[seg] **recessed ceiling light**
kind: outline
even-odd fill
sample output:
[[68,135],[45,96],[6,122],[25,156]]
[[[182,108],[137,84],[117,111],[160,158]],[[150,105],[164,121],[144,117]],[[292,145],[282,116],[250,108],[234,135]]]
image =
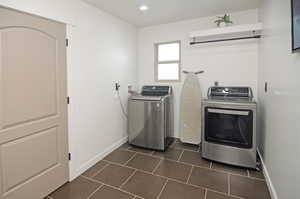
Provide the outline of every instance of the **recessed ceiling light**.
[[148,6],[144,5],[143,5],[138,8],[142,11],[144,11],[148,10]]

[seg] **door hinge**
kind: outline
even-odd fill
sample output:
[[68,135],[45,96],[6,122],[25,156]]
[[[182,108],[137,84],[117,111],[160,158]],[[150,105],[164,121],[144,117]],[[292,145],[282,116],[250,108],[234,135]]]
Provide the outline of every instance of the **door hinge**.
[[67,104],[70,104],[70,97],[68,95],[67,100]]
[[69,45],[69,39],[66,39],[66,47],[70,46]]
[[68,153],[68,158],[70,162],[71,159],[71,153]]

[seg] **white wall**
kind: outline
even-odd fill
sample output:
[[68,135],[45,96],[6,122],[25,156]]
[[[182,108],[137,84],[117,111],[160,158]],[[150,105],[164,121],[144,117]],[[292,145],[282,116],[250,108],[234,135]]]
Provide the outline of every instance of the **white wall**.
[[[291,54],[291,12],[289,0],[263,0],[262,8],[260,12],[261,18],[264,24],[264,36],[261,41],[259,57],[260,62],[259,67],[259,110],[260,122],[258,134],[260,135],[259,139],[260,143],[259,149],[262,154],[273,188],[274,198],[283,199],[299,199],[300,173],[300,149],[299,145],[300,135],[300,78],[300,53]],[[269,93],[264,93],[264,82],[268,82],[269,86]]]
[[[214,22],[216,16],[197,19],[139,29],[138,34],[138,82],[140,87],[146,84],[162,84],[154,81],[154,43],[181,40],[182,44],[182,69],[193,71],[205,70],[204,74],[198,76],[201,84],[203,96],[206,96],[208,87],[213,86],[214,81],[219,81],[220,85],[229,86],[252,86],[256,98],[257,84],[258,50],[258,42],[254,40],[211,44],[200,45],[196,47],[190,47],[189,44],[188,32],[203,29],[215,28]],[[250,10],[231,14],[235,25],[244,24],[257,23],[258,19],[258,14],[257,10]],[[178,83],[168,83],[174,87],[175,100],[175,136],[179,137],[179,115],[180,95],[185,75],[182,75],[182,80]]]
[[119,144],[126,139],[126,121],[122,115],[118,100],[116,99],[114,91],[114,81],[120,81],[121,85],[121,95],[124,101],[127,99],[127,84],[135,85],[137,76],[136,61],[136,45],[137,31],[135,27],[78,0],[28,0],[24,1],[16,0],[0,0],[0,5],[6,6],[70,24],[75,26],[68,25],[67,32],[70,39],[70,46],[68,49],[68,91],[71,98],[71,103],[69,107],[69,129],[70,151],[72,154],[72,160],[70,164],[70,168],[71,180],[78,175],[101,158],[115,146]]

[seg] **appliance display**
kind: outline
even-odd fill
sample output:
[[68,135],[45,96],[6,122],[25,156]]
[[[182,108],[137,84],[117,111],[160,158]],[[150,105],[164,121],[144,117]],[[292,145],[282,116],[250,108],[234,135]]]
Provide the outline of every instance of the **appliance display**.
[[161,151],[165,151],[170,144],[171,144],[173,140],[172,136],[174,123],[173,122],[174,118],[173,109],[173,99],[172,88],[169,86],[144,86],[140,95],[133,95],[129,98],[128,107],[128,128],[129,144],[139,147]]
[[292,0],[292,35],[292,48],[293,52],[297,51],[300,52],[300,0]]
[[251,88],[245,87],[210,87],[208,94],[208,99],[204,100],[202,111],[203,117],[202,140],[202,157],[211,160],[237,166],[252,168],[256,168],[256,102],[254,102]]

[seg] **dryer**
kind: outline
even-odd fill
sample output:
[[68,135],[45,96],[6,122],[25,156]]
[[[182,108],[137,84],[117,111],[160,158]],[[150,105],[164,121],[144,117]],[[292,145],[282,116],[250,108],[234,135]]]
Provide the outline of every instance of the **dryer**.
[[211,87],[208,92],[208,99],[204,100],[202,110],[203,117],[202,136],[202,157],[211,160],[237,166],[252,168],[256,168],[257,153],[256,152],[256,111],[257,107],[256,103],[253,99],[252,89],[248,87]]

